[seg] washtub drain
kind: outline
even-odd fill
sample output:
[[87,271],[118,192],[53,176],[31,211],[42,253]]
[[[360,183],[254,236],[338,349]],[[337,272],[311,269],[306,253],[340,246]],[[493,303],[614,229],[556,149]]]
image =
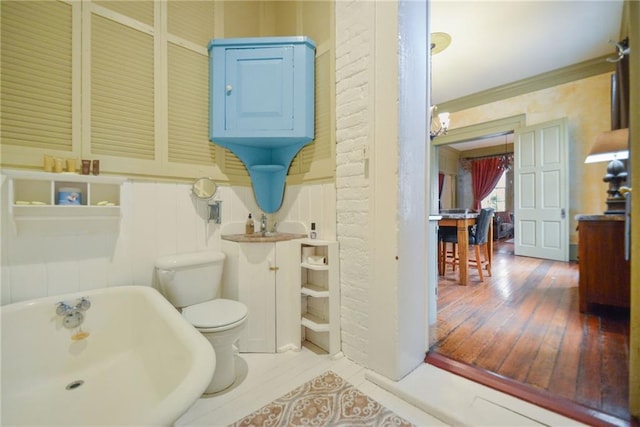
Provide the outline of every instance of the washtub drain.
[[75,380],[70,383],[65,387],[67,391],[68,390],[73,390],[77,388],[78,388],[84,384],[84,381],[82,380]]

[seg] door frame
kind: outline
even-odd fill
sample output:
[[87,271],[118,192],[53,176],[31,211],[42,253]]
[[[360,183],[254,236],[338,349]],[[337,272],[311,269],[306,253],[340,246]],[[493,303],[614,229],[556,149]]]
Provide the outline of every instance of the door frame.
[[[439,188],[438,184],[439,164],[439,148],[454,144],[513,132],[526,126],[526,114],[521,114],[450,130],[447,134],[438,137],[430,141],[429,148],[430,168],[428,189],[430,193],[428,211],[434,217],[439,216]],[[437,296],[438,274],[429,274],[427,280],[427,286],[429,298],[427,310],[428,316],[427,325],[435,324],[437,316]],[[438,237],[437,226],[428,226],[428,241],[432,243],[430,252],[435,254]],[[432,264],[435,272],[435,257]]]
[[[526,113],[503,118],[482,123],[467,126],[449,130],[447,134],[436,138],[430,143],[433,148],[484,138],[516,131],[518,129],[526,126]],[[436,169],[435,176],[432,172],[432,178],[437,182],[438,177]]]
[[[469,141],[512,133],[521,128],[526,127],[526,114],[521,114],[450,130],[446,135],[440,136],[431,141],[431,151],[430,155],[432,160],[430,178],[432,184],[429,211],[436,216],[439,212],[439,198],[438,185],[439,163],[439,153],[438,148]],[[437,235],[432,237],[437,240]]]

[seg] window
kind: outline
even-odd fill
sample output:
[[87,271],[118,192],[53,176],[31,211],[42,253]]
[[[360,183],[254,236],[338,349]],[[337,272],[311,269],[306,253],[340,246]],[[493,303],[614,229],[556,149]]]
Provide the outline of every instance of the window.
[[506,210],[506,177],[507,175],[505,171],[496,185],[496,186],[492,191],[486,198],[481,201],[481,207],[484,208],[491,207],[497,212]]

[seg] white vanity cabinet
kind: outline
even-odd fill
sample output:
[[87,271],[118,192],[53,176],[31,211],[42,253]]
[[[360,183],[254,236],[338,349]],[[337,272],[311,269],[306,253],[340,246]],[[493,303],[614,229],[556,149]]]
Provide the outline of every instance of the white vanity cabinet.
[[300,260],[300,273],[299,278],[300,288],[300,311],[299,316],[301,327],[300,341],[305,345],[310,345],[318,347],[331,355],[337,355],[341,350],[340,325],[340,296],[338,280],[338,242],[306,239],[301,242],[299,254]]
[[248,317],[246,326],[239,339],[239,352],[258,352],[271,353],[280,352],[296,348],[298,344],[296,340],[299,323],[296,313],[299,306],[299,292],[296,279],[299,263],[300,240],[291,240],[275,242],[235,242],[222,240],[222,251],[227,255],[223,277],[224,297],[242,302],[248,307]]

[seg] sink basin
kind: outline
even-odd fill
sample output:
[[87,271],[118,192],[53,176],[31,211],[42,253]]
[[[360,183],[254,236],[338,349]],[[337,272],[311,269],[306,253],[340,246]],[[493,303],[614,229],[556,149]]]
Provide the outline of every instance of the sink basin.
[[[43,298],[1,306],[2,357],[1,362],[2,379],[1,425],[172,425],[201,395],[209,383],[215,369],[215,353],[208,341],[180,315],[178,311],[156,290],[147,286],[122,286]],[[61,316],[56,314],[57,303],[63,301],[74,304],[81,297],[87,298],[92,304],[85,312],[81,331],[64,327]]]
[[266,233],[243,234],[229,234],[220,236],[225,240],[241,243],[252,243],[275,242],[306,238],[306,234],[271,232],[264,232]]

